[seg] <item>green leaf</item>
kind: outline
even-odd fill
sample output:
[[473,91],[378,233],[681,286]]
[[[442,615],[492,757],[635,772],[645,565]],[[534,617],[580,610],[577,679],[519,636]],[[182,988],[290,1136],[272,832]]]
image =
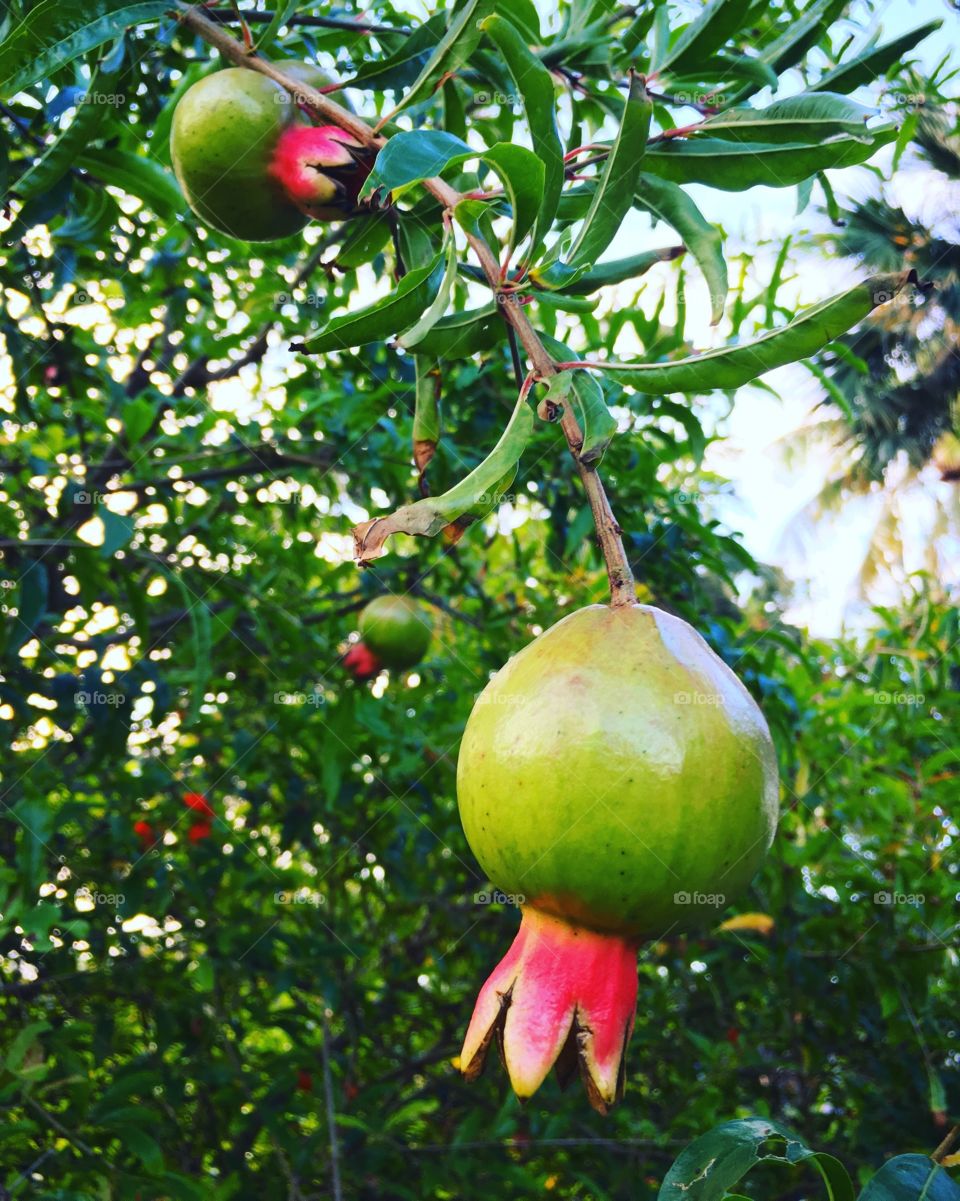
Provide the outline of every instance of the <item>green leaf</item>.
[[[586,296],[605,286],[613,285],[640,277],[658,263],[673,261],[685,252],[683,246],[675,246],[643,252],[628,258],[601,263],[593,270],[580,275],[562,291],[575,296]],[[537,280],[537,271],[530,272],[532,279]]]
[[159,162],[130,152],[112,148],[88,150],[78,158],[78,164],[106,183],[120,188],[131,196],[138,197],[159,216],[170,218],[184,211],[185,203],[179,189],[171,176]]
[[142,396],[135,398],[124,405],[122,412],[122,417],[128,446],[133,447],[141,440],[151,427],[157,414],[154,404]]
[[583,224],[571,248],[564,256],[565,263],[574,268],[592,266],[614,238],[632,204],[641,162],[644,157],[652,112],[652,103],[641,77],[631,72],[629,93],[618,132]]
[[393,135],[379,152],[361,194],[368,197],[378,188],[389,191],[438,175],[452,163],[479,157],[481,152],[473,149],[459,138],[440,130],[417,130]]
[[164,1166],[163,1153],[160,1146],[152,1136],[138,1126],[126,1125],[113,1127],[112,1132],[116,1134],[122,1144],[138,1158],[146,1170],[153,1173],[162,1171]]
[[344,269],[352,269],[367,263],[377,255],[390,239],[390,225],[386,215],[379,214],[350,222],[346,237],[337,254],[335,261],[338,266]]
[[444,269],[440,284],[434,299],[420,317],[409,329],[402,332],[396,339],[397,346],[404,349],[417,342],[429,331],[444,314],[449,302],[457,276],[457,249],[451,226],[446,227],[444,237],[445,246],[444,259]]
[[433,537],[454,523],[460,532],[482,518],[499,505],[505,490],[513,480],[519,460],[534,430],[534,413],[525,397],[520,397],[506,428],[490,455],[459,483],[441,496],[427,498],[403,507],[387,517],[377,517],[354,528],[355,552],[358,563],[364,564],[384,554],[384,540],[396,533]]
[[18,614],[17,623],[10,637],[9,649],[14,652],[20,649],[31,637],[35,628],[45,614],[48,595],[48,571],[45,563],[36,561],[29,565],[20,580],[17,603]]
[[798,18],[789,20],[783,33],[761,52],[760,56],[779,76],[790,67],[800,62],[806,52],[822,37],[824,32],[846,7],[847,0],[818,0],[803,11]]
[[545,399],[559,405],[571,405],[583,432],[583,441],[579,454],[580,459],[586,463],[595,463],[599,461],[617,431],[617,423],[606,405],[602,388],[597,380],[583,372],[573,371],[563,371],[552,377]]
[[699,265],[709,288],[711,300],[711,324],[717,324],[722,316],[728,288],[727,268],[723,252],[723,239],[719,228],[706,221],[696,204],[682,188],[672,182],[644,172],[640,174],[635,202],[637,206],[661,219],[676,231]]
[[753,143],[746,147],[721,139],[706,138],[672,139],[649,147],[644,162],[646,170],[678,184],[701,183],[724,190],[741,191],[757,185],[776,187],[794,186],[819,171],[856,165],[863,162],[896,137],[896,129],[889,127],[873,131],[871,141],[847,138],[839,138],[817,146],[774,145]]
[[751,0],[710,0],[696,19],[683,30],[672,47],[667,50],[662,61],[652,61],[652,68],[661,73],[680,74],[687,70],[705,66],[716,53],[741,27],[750,8]]
[[775,1121],[750,1117],[724,1123],[696,1140],[684,1150],[668,1171],[658,1194],[658,1201],[721,1201],[729,1191],[758,1163],[798,1164],[806,1160],[813,1160],[827,1184],[830,1201],[853,1201],[853,1187],[844,1169],[837,1160],[813,1151],[793,1133]]
[[934,20],[912,30],[884,44],[863,50],[824,74],[809,90],[816,92],[826,90],[834,92],[847,93],[860,86],[874,82],[878,77],[884,75],[891,67],[900,63],[904,55],[916,45],[942,26],[942,20]]
[[47,78],[63,65],[114,38],[126,28],[168,13],[172,6],[169,0],[149,0],[133,4],[126,0],[41,0],[15,22],[9,35],[0,45],[0,96],[8,98],[37,82]]
[[492,166],[502,181],[513,212],[513,223],[509,243],[510,255],[537,222],[544,189],[545,173],[544,164],[535,154],[526,148],[509,143],[498,143],[484,153],[483,160]]
[[[54,186],[72,167],[77,157],[95,139],[108,111],[112,111],[108,103],[88,101],[80,104],[69,126],[61,132],[32,166],[20,176],[15,185],[15,192],[25,199],[39,194]],[[86,91],[89,97],[113,96],[122,63],[122,41],[119,55],[110,55],[117,63],[111,70],[95,69]]]
[[391,191],[440,174],[447,169],[477,158],[491,165],[503,183],[514,214],[514,225],[510,243],[512,249],[529,231],[537,217],[544,184],[544,168],[537,156],[528,149],[508,143],[499,143],[486,150],[476,150],[457,137],[444,131],[420,130],[395,134],[380,152],[362,193],[368,196],[378,189]]
[[440,389],[441,377],[435,358],[418,354],[415,358],[416,380],[415,407],[412,435],[414,460],[421,477],[434,455],[440,436]]
[[495,0],[467,0],[456,12],[448,28],[415,81],[396,107],[379,122],[380,126],[392,119],[402,110],[423,97],[442,75],[457,70],[467,59],[480,41],[481,31],[478,24],[493,8]]
[[915,281],[915,273],[911,271],[893,275],[873,276],[836,296],[804,310],[785,327],[769,331],[746,345],[722,347],[672,362],[629,364],[595,363],[601,370],[614,370],[619,381],[645,393],[696,392],[740,387],[764,372],[808,357],[859,322],[877,305],[890,300],[906,283]]
[[265,30],[255,40],[257,53],[268,55],[272,44],[279,31],[296,11],[300,5],[301,0],[277,0],[274,6],[275,10],[271,19]]
[[441,358],[462,358],[475,353],[491,349],[505,338],[504,326],[496,302],[491,302],[482,307],[451,314],[437,322],[433,327],[418,343],[409,345],[408,349],[420,354]]
[[704,135],[740,142],[776,144],[782,143],[817,145],[825,139],[841,135],[867,141],[872,140],[872,135],[866,128],[866,122],[876,112],[843,96],[828,92],[795,95],[761,109],[746,107],[730,108],[709,118],[700,126]]
[[521,100],[535,153],[544,166],[543,192],[530,255],[535,258],[556,215],[564,177],[563,150],[556,122],[555,87],[550,73],[528,47],[518,29],[503,15],[497,14],[484,19],[481,28],[497,46]]
[[861,1193],[858,1201],[960,1201],[960,1185],[939,1165],[926,1156],[918,1154],[903,1154],[888,1160],[870,1180]]
[[426,266],[412,270],[405,275],[393,293],[370,305],[333,319],[320,331],[295,348],[309,354],[320,354],[386,339],[416,321],[435,298],[444,275],[442,255],[438,255]]
[[102,558],[111,558],[115,552],[125,546],[131,539],[135,530],[135,520],[130,516],[116,513],[100,505],[96,511],[104,526],[104,540],[98,551]]
[[28,1024],[19,1030],[10,1045],[4,1061],[5,1068],[9,1071],[15,1073],[19,1071],[28,1052],[37,1040],[39,1035],[51,1029],[50,1022],[39,1020]]

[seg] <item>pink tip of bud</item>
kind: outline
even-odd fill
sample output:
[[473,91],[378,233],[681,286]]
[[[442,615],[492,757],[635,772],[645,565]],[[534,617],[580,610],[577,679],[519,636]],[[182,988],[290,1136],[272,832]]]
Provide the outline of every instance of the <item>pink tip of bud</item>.
[[354,204],[367,169],[360,171],[356,152],[361,150],[360,144],[336,126],[293,125],[284,130],[277,143],[269,169],[271,174],[280,184],[292,203],[310,216],[332,218],[344,215]]

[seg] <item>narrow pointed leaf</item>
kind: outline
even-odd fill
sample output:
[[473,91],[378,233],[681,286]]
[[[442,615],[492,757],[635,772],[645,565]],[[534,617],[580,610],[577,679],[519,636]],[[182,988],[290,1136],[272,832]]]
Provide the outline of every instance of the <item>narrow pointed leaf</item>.
[[421,477],[434,456],[440,435],[440,389],[441,377],[435,358],[418,354],[415,359],[416,379],[415,409],[412,435],[414,460]]
[[747,146],[716,138],[675,139],[650,146],[644,161],[646,171],[679,184],[702,183],[727,191],[740,191],[759,185],[774,187],[794,186],[819,171],[856,165],[867,160],[879,149],[896,138],[896,129],[889,127],[873,131],[871,142],[848,138],[838,138],[817,146],[754,144]]
[[173,6],[169,0],[148,0],[134,4],[127,0],[41,0],[14,22],[10,34],[0,44],[0,97],[8,98],[37,82],[47,78],[60,67],[115,38],[126,28],[170,13]]
[[496,0],[467,0],[456,13],[445,34],[435,48],[420,74],[398,104],[379,124],[391,120],[403,109],[424,98],[444,73],[454,71],[464,63],[478,44],[482,35],[478,23],[492,11]]
[[572,267],[592,266],[614,238],[632,204],[641,162],[645,153],[652,112],[652,103],[641,78],[631,72],[630,90],[618,133],[605,164],[601,178],[582,226],[564,261]]
[[310,337],[299,347],[304,353],[313,354],[339,350],[385,339],[418,319],[437,294],[444,272],[442,257],[438,254],[429,264],[406,273],[394,292],[369,306],[333,319],[322,330]]
[[170,218],[186,210],[186,204],[173,178],[158,161],[127,151],[111,148],[88,150],[77,158],[78,164],[109,185],[115,186],[132,196],[139,198],[159,216]]
[[405,349],[421,340],[444,314],[448,306],[457,276],[457,249],[451,226],[445,232],[444,269],[439,287],[433,300],[415,323],[398,336],[396,345]]
[[496,302],[491,302],[482,307],[451,314],[443,318],[418,342],[409,346],[410,351],[440,358],[462,358],[478,352],[491,349],[504,339],[505,333],[504,326]]
[[542,163],[530,149],[508,143],[499,143],[486,150],[476,150],[457,137],[443,131],[420,130],[395,134],[380,152],[363,190],[365,197],[379,188],[391,191],[440,174],[446,169],[460,165],[472,159],[480,159],[490,165],[502,181],[514,214],[514,226],[511,238],[511,247],[516,245],[529,231],[536,220],[544,185],[544,169]]
[[672,47],[667,49],[662,61],[654,61],[651,67],[659,72],[681,73],[686,69],[704,65],[741,27],[751,6],[751,0],[710,0],[696,19],[684,29]]
[[672,362],[627,364],[596,363],[601,369],[613,371],[618,381],[644,393],[701,392],[717,389],[734,389],[777,367],[807,358],[858,323],[875,307],[889,300],[909,282],[916,282],[916,272],[911,271],[893,275],[873,276],[838,295],[806,309],[785,327],[769,331],[746,345],[722,347]]
[[674,261],[685,252],[685,246],[672,246],[648,251],[623,259],[602,263],[592,270],[581,275],[562,292],[574,296],[587,296],[601,288],[641,277],[658,263]]
[[916,45],[942,26],[942,20],[934,20],[884,44],[866,49],[827,72],[814,84],[809,86],[811,91],[829,91],[837,93],[847,93],[882,76]]
[[727,268],[723,252],[723,239],[719,228],[706,221],[696,204],[682,188],[671,182],[643,172],[639,177],[635,204],[670,225],[680,236],[702,271],[710,292],[711,324],[717,324],[722,316],[728,288]]
[[519,398],[506,429],[490,455],[463,480],[441,496],[429,497],[402,508],[387,517],[373,519],[354,528],[355,557],[362,565],[384,554],[384,543],[389,536],[398,532],[422,536],[435,536],[449,526],[457,526],[458,533],[485,516],[497,506],[515,474],[518,462],[534,429],[534,414],[526,398]]
[[482,29],[496,44],[522,102],[535,153],[544,166],[543,192],[530,257],[535,257],[555,217],[564,178],[562,145],[556,123],[555,87],[550,72],[529,49],[520,32],[506,17],[497,14],[484,19]]
[[828,91],[811,94],[798,94],[760,109],[745,107],[730,108],[707,119],[702,125],[703,136],[727,139],[738,142],[775,144],[784,143],[816,145],[829,138],[843,135],[859,139],[872,140],[865,123],[876,112],[845,97]]

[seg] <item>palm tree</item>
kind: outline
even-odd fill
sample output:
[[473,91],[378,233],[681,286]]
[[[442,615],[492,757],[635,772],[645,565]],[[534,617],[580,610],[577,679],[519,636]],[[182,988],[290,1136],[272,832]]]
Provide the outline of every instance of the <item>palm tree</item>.
[[[955,191],[960,190],[960,134],[955,107],[930,105],[917,110],[912,144],[919,163],[933,170],[923,177],[936,208],[926,221],[910,216],[885,193],[862,202],[841,214],[842,223],[827,238],[830,248],[870,271],[898,271],[912,266],[921,280],[918,287],[905,290],[869,317],[856,331],[837,340],[811,367],[827,394],[807,423],[783,441],[792,453],[828,444],[832,452],[822,490],[801,512],[790,532],[797,535],[853,497],[873,494],[874,533],[859,573],[857,593],[864,598],[880,577],[905,573],[904,524],[908,514],[923,509],[926,540],[921,566],[942,580],[947,573],[947,548],[960,533],[960,325],[960,223]],[[939,204],[941,195],[954,191],[953,203]],[[954,485],[944,490],[941,480]]]

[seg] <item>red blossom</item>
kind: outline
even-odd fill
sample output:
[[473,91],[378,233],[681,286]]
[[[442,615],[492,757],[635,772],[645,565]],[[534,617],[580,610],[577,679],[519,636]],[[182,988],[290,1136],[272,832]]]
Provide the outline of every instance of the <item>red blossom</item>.
[[214,817],[214,811],[207,800],[204,794],[192,792],[189,792],[183,795],[183,803],[190,809],[204,814],[209,817]]
[[193,824],[189,827],[188,834],[188,838],[193,844],[209,837],[212,831],[212,824],[208,821],[201,821]]

